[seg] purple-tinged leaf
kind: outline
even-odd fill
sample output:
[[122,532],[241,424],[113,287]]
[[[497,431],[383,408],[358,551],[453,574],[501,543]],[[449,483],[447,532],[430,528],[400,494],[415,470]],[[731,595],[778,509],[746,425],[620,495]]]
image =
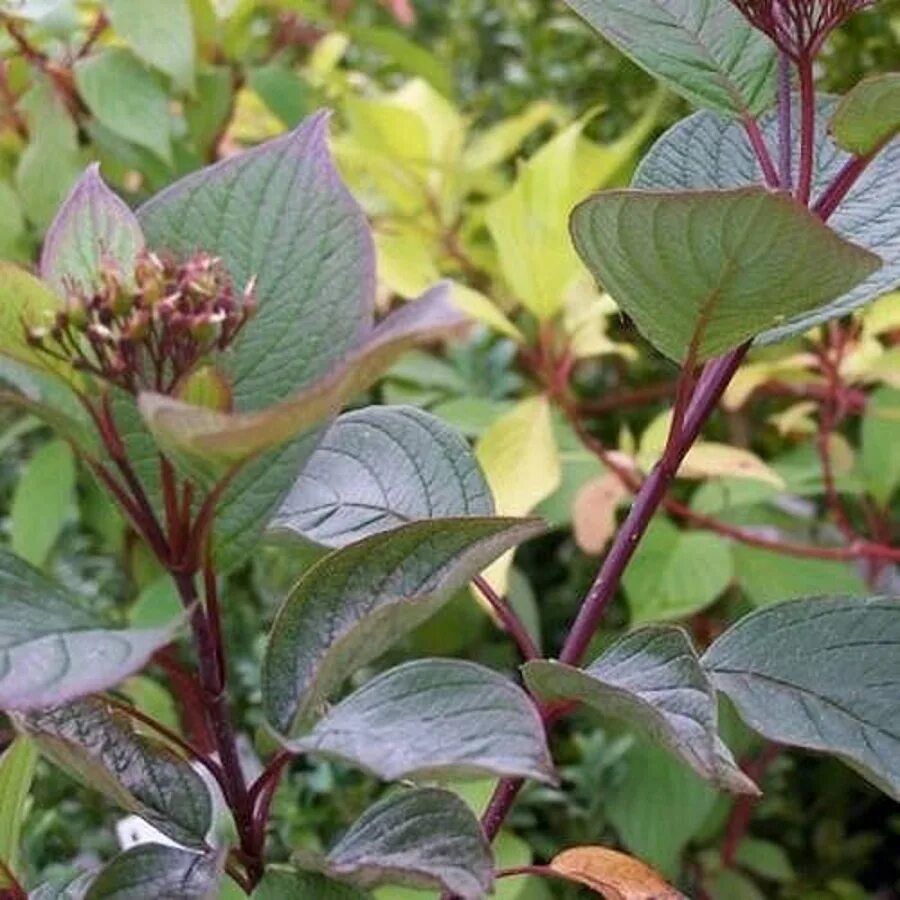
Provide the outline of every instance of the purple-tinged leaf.
[[181,845],[202,848],[212,823],[212,800],[204,781],[188,762],[162,743],[134,730],[131,719],[98,697],[91,697],[74,703],[16,717],[17,725],[31,737],[45,756],[85,786],[104,795],[128,812],[138,816]]
[[359,767],[387,781],[441,775],[522,777],[553,784],[555,777],[542,721],[535,704],[521,688],[496,672],[473,663],[455,660],[425,659],[404,664],[379,675],[329,711],[306,736],[284,743],[295,752],[319,754]]
[[[767,345],[805,332],[817,325],[848,313],[900,286],[900,180],[895,176],[900,167],[900,139],[894,139],[878,154],[827,223],[839,234],[879,256],[885,264],[867,279],[827,305],[815,308],[761,334],[757,341]],[[727,189],[763,181],[758,163],[740,123],[728,122],[705,110],[682,120],[663,135],[644,157],[632,184],[639,189],[666,190]],[[813,195],[819,198],[850,160],[850,155],[839,148],[827,131],[838,102],[836,97],[820,96],[817,103],[815,161]],[[761,117],[760,125],[769,146],[777,146],[779,127],[776,111]],[[800,151],[799,101],[792,104],[795,112],[793,157],[794,172],[798,171]]]
[[269,527],[270,532],[294,534],[328,547],[342,547],[377,533],[392,530],[414,521],[461,516],[491,516],[495,510],[489,487],[466,441],[443,421],[415,407],[368,407],[343,415],[329,428]]
[[150,430],[162,446],[204,468],[215,467],[226,469],[285,443],[337,414],[343,404],[374,381],[395,359],[414,346],[446,336],[466,322],[465,316],[452,304],[448,287],[440,284],[419,300],[404,306],[386,318],[370,334],[367,340],[329,374],[279,403],[255,412],[227,414],[187,404],[169,397],[155,394],[143,394],[139,401],[141,412]]
[[366,810],[327,855],[326,870],[365,889],[391,884],[427,889],[443,890],[463,900],[479,900],[492,892],[494,878],[492,853],[479,822],[464,802],[453,792],[431,788],[421,788],[390,795]]
[[263,665],[262,684],[264,706],[269,722],[284,735],[295,734],[305,728],[350,674],[374,659],[438,611],[460,589],[502,553],[544,530],[537,520],[490,518],[460,518],[412,523],[389,532],[377,534],[330,554],[311,568],[287,597],[274,623]]
[[900,800],[900,601],[893,597],[878,598],[821,597],[796,600],[769,607],[742,618],[715,641],[700,661],[717,689],[729,696],[746,724],[773,741],[832,754],[840,758],[894,799]]
[[647,627],[627,635],[584,670],[549,660],[532,661],[523,667],[525,681],[531,691],[545,700],[578,700],[607,715],[622,719],[643,732],[687,763],[701,776],[734,793],[757,794],[757,788],[741,771],[718,735],[716,694],[685,631],[672,627]]
[[164,900],[217,900],[227,854],[221,852],[200,854],[181,849],[152,844],[135,847],[116,857],[99,873],[84,896],[84,900]]
[[145,666],[154,652],[171,641],[178,624],[159,629],[110,628],[90,613],[73,603],[66,592],[22,561],[4,552],[0,557],[0,709],[26,711],[62,704],[81,696],[110,688]]
[[375,292],[375,250],[367,220],[336,172],[327,147],[328,114],[319,113],[305,120],[294,132],[183,178],[147,202],[137,213],[151,247],[187,256],[199,248],[222,257],[238,287],[254,279],[259,311],[247,327],[230,361],[236,408],[241,411],[264,409],[331,372],[366,336],[371,326]]
[[76,184],[56,216],[46,236],[40,262],[40,277],[59,293],[65,293],[66,283],[70,281],[89,291],[100,285],[100,269],[113,267],[126,281],[131,277],[139,254],[145,245],[143,234],[136,217],[128,207],[105,183],[99,174],[99,163],[90,166]]

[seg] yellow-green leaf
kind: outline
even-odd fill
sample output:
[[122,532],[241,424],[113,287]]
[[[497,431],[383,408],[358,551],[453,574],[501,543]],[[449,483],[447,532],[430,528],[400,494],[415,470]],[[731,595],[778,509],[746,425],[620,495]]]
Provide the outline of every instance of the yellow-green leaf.
[[830,129],[836,143],[845,150],[864,157],[875,152],[900,132],[900,73],[888,73],[866,79],[857,84],[840,102],[830,124]]

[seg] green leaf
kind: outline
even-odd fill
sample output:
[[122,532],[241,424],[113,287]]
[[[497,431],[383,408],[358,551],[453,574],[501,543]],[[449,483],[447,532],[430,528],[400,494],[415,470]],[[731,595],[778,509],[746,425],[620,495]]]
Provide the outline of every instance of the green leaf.
[[861,468],[867,490],[880,505],[886,507],[900,482],[900,456],[897,452],[897,447],[900,442],[900,390],[883,388],[874,392],[868,402],[862,426],[862,441]]
[[536,520],[470,518],[418,522],[373,536],[329,555],[309,569],[283,604],[273,627],[263,666],[263,696],[267,719],[279,732],[289,735],[305,725],[352,671],[372,660],[431,616],[499,554],[542,531]]
[[490,491],[465,441],[453,430],[433,416],[414,407],[371,407],[342,415],[326,433],[270,525],[270,531],[293,533],[325,546],[341,547],[376,533],[388,531],[413,521],[461,516],[491,516],[494,511]]
[[680,857],[685,848],[701,830],[719,795],[714,787],[676,760],[671,754],[648,742],[641,741],[625,758],[626,772],[610,789],[604,806],[625,847],[669,876],[676,877],[680,870]]
[[722,594],[732,579],[733,563],[727,543],[715,535],[699,532],[683,532],[666,519],[657,519],[647,530],[622,580],[634,622],[643,622],[682,618],[709,606]]
[[735,576],[742,589],[755,606],[763,606],[805,595],[813,595],[819,592],[827,591],[850,595],[861,596],[869,593],[864,579],[852,564],[843,562],[792,557],[737,543],[733,548]]
[[78,61],[74,67],[75,80],[81,97],[91,112],[101,124],[120,137],[148,150],[165,163],[172,165],[171,129],[167,94],[155,76],[129,50],[122,48],[109,48]]
[[[817,324],[845,315],[900,285],[900,181],[893,176],[900,167],[900,141],[892,141],[874,160],[829,220],[829,225],[845,238],[879,255],[884,261],[882,268],[862,283],[829,305],[801,315],[760,335],[759,343],[773,343],[807,331]],[[724,121],[711,113],[701,112],[687,118],[668,131],[646,155],[634,180],[634,187],[651,190],[690,190],[712,188],[725,189],[763,182],[762,173],[741,125]],[[827,133],[827,124],[838,102],[832,97],[819,97],[816,121],[814,196],[819,196],[838,175],[851,157],[837,147]],[[772,113],[760,119],[763,135],[770,147],[778,146],[778,114]],[[792,132],[794,139],[794,172],[798,171],[800,152],[800,123],[796,120]],[[795,120],[799,115],[799,103],[794,102]]]
[[188,0],[158,0],[149,4],[141,0],[105,0],[106,11],[115,32],[124,39],[142,60],[170,76],[177,88],[191,92],[194,86],[195,44],[191,12]]
[[757,794],[757,788],[741,771],[718,734],[718,716],[716,696],[685,631],[670,627],[648,627],[627,635],[584,670],[553,661],[543,660],[530,662],[523,667],[525,682],[531,692],[546,700],[578,700],[607,715],[622,719],[679,757],[701,776],[734,793]]
[[466,661],[427,659],[406,663],[377,676],[329,711],[310,733],[287,744],[293,751],[325,755],[358,767],[385,780],[434,777],[439,775],[523,777],[553,784],[554,774],[541,718],[535,705],[519,687],[494,671]]
[[740,620],[711,646],[701,661],[718,689],[730,697],[745,723],[775,742],[827,752],[839,757],[896,800],[900,797],[900,628],[900,606],[895,599],[831,597],[798,600],[763,609]]
[[732,116],[760,113],[770,106],[774,98],[775,48],[768,38],[752,26],[733,5],[723,0],[698,0],[688,3],[683,0],[565,0],[568,4],[594,28],[643,68],[697,105],[708,106]]
[[84,900],[85,893],[95,876],[91,873],[74,872],[67,870],[63,875],[41,885],[29,893],[29,900]]
[[368,809],[348,830],[327,856],[327,871],[364,888],[393,884],[444,890],[463,900],[479,900],[492,891],[494,877],[492,853],[479,822],[463,801],[451,792],[430,787],[399,792],[385,798]]
[[881,266],[879,257],[839,237],[804,207],[783,195],[776,195],[763,188],[747,188],[730,191],[680,192],[615,191],[597,194],[577,208],[571,220],[576,247],[593,274],[656,349],[680,363],[695,349],[697,363],[718,355],[793,316],[822,307],[861,282]]
[[832,118],[829,129],[837,145],[847,151],[860,156],[866,156],[877,151],[900,132],[900,73],[889,73],[868,78],[860,82],[841,100]]
[[319,873],[292,871],[269,866],[264,877],[252,895],[253,900],[297,900],[297,898],[315,898],[315,900],[370,900],[370,895],[359,890],[352,886],[334,881]]
[[288,128],[295,129],[309,112],[310,100],[310,90],[305,81],[294,71],[282,62],[276,61],[251,70],[248,79],[249,87],[264,101],[266,105],[281,121]]
[[[27,812],[30,792],[38,755],[34,743],[24,736],[18,736],[0,757],[0,859],[14,874],[18,873],[18,857],[22,830]],[[0,890],[11,886],[0,871]]]
[[36,79],[19,104],[26,117],[30,138],[29,144],[20,157],[16,172],[16,185],[21,196],[26,217],[41,232],[48,226],[82,169],[78,140],[77,128],[68,109],[48,78],[41,76]]
[[83,695],[110,687],[142,668],[155,651],[172,640],[175,627],[147,630],[112,628],[72,602],[67,592],[12,555],[1,553],[0,558],[0,708],[8,710],[31,710],[64,703]]
[[136,218],[127,206],[103,181],[99,173],[99,164],[92,164],[77,183],[56,216],[45,238],[40,263],[40,277],[60,294],[65,296],[67,283],[76,282],[85,290],[90,291],[100,286],[100,275],[103,265],[114,265],[125,280],[130,280],[139,254],[144,246],[144,238]]
[[164,395],[144,393],[139,397],[139,408],[150,430],[161,445],[183,459],[190,459],[189,466],[201,466],[200,471],[212,468],[228,469],[311,430],[337,413],[343,404],[369,385],[406,351],[419,344],[440,338],[457,329],[465,320],[450,301],[447,284],[441,284],[418,301],[405,305],[382,321],[361,346],[330,374],[283,401],[260,411],[230,414],[194,406]]
[[75,460],[70,446],[64,441],[55,440],[42,445],[28,463],[17,482],[10,511],[11,523],[11,545],[14,552],[33,566],[41,567],[45,564],[74,507],[76,474]]
[[235,407],[240,411],[265,408],[326,375],[355,350],[371,328],[375,286],[374,247],[364,215],[338,177],[327,148],[327,115],[320,113],[308,118],[296,131],[188,176],[153,198],[137,212],[150,246],[185,255],[200,247],[223,258],[235,283],[242,287],[255,277],[255,295],[260,306],[232,355],[228,374],[234,386]]
[[30,242],[27,232],[24,207],[20,198],[12,186],[6,180],[0,180],[0,258],[21,261],[27,261],[31,259]]
[[128,716],[96,697],[20,717],[18,724],[33,740],[44,755],[86,787],[99,791],[126,811],[138,816],[180,844],[202,848],[212,823],[212,802],[205,782],[187,761],[157,740],[136,732]]
[[796,880],[797,875],[784,848],[773,842],[746,837],[740,842],[735,859],[737,864],[756,875],[776,882],[788,884]]
[[138,846],[118,856],[100,872],[84,896],[84,900],[147,900],[151,898],[177,898],[181,900],[216,900],[225,862],[225,853],[200,854],[161,845],[148,844]]

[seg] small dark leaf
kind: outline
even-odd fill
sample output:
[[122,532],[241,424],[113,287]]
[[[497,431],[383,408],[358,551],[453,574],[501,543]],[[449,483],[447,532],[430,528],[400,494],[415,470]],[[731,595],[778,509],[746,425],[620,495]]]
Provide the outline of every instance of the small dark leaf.
[[608,715],[620,718],[638,728],[684,761],[703,777],[732,792],[756,794],[756,787],[741,771],[718,735],[718,717],[715,693],[685,632],[674,627],[648,627],[627,635],[584,670],[553,661],[532,661],[523,668],[526,683],[531,691],[548,700],[579,700]]
[[294,533],[323,546],[341,547],[380,532],[387,531],[413,521],[461,516],[491,516],[494,511],[490,490],[466,442],[438,418],[412,407],[372,407],[343,415],[330,427],[270,525],[270,531]]
[[837,755],[895,799],[900,799],[900,603],[894,598],[834,598],[801,599],[763,609],[740,620],[713,644],[701,660],[717,689],[728,695],[747,724],[771,740]]
[[469,662],[433,659],[410,662],[381,674],[334,707],[307,736],[286,743],[293,751],[323,754],[355,765],[387,780],[448,774],[523,777],[553,784],[554,774],[542,722],[534,703],[519,687],[494,671]]
[[456,592],[506,550],[538,534],[543,528],[536,520],[471,518],[420,522],[374,536],[331,554],[311,568],[288,596],[273,626],[263,666],[263,699],[268,721],[282,734],[289,735],[306,726],[348,675],[373,659],[434,614]]
[[0,709],[25,711],[61,704],[78,697],[109,688],[144,667],[154,652],[171,641],[179,623],[160,629],[110,628],[91,614],[73,603],[65,591],[13,555],[0,553]]
[[147,844],[138,846],[118,856],[99,873],[84,896],[84,900],[213,900],[217,897],[226,854],[200,854],[160,845]]
[[18,718],[20,727],[32,737],[43,754],[87,787],[100,792],[129,812],[137,815],[174,840],[187,846],[203,847],[212,821],[212,805],[209,792],[202,778],[186,761],[160,742],[135,731],[129,718],[97,698],[89,699]]
[[393,884],[444,890],[465,900],[479,900],[492,891],[493,882],[493,857],[480,824],[468,807],[456,794],[443,790],[427,788],[401,792],[385,798],[367,810],[351,827],[327,857],[327,869],[336,876],[343,877],[364,888]]

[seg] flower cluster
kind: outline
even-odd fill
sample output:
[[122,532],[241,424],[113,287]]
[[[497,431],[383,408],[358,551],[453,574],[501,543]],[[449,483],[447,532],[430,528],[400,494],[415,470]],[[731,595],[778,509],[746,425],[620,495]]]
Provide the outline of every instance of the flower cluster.
[[796,61],[813,59],[830,33],[839,27],[856,12],[874,4],[875,0],[731,0],[755,27],[767,34],[782,51]]
[[133,273],[125,278],[116,267],[106,266],[99,275],[98,288],[88,293],[72,283],[68,288],[65,304],[50,324],[25,326],[27,341],[37,350],[134,394],[146,389],[167,394],[176,393],[182,380],[210,355],[228,349],[256,308],[252,281],[239,296],[221,260],[202,252],[181,263],[172,257],[144,251],[138,259]]

